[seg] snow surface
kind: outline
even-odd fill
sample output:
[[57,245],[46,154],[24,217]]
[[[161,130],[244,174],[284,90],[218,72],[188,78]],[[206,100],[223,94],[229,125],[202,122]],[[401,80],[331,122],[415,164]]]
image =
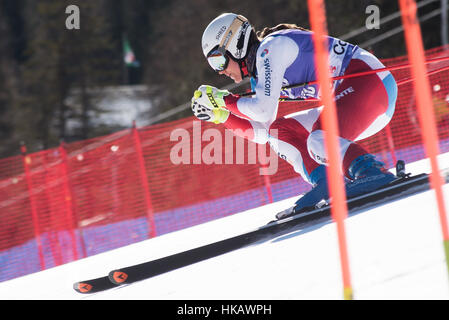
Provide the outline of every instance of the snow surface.
[[[90,295],[79,294],[71,288],[74,282],[106,275],[110,270],[155,259],[220,240],[255,229],[273,219],[275,213],[290,206],[296,199],[292,198],[127,246],[22,277],[0,283],[0,299],[89,299],[222,300],[248,299],[252,300],[303,299],[343,299],[342,281],[335,223],[329,221],[268,240],[133,284]],[[355,299],[449,299],[449,279],[445,260],[441,228],[433,190],[371,209],[349,217],[345,222],[350,265],[351,281]],[[408,172],[429,172],[428,160],[407,165]],[[440,155],[440,169],[449,165],[449,154]],[[445,199],[449,198],[449,185],[444,185]]]

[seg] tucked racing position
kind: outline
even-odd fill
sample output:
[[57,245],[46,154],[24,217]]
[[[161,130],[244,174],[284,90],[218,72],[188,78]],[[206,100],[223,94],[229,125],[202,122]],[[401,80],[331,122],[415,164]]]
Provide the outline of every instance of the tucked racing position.
[[[306,85],[289,89],[283,89],[289,85],[316,81],[313,32],[291,24],[281,24],[272,28],[266,28],[257,33],[245,17],[229,12],[217,17],[206,27],[202,39],[203,52],[210,66],[221,75],[226,75],[237,83],[250,76],[255,95],[241,96],[203,84],[194,92],[191,108],[197,119],[221,124],[238,135],[244,132],[244,137],[256,143],[269,144],[280,157],[289,162],[303,179],[314,187],[296,202],[295,212],[313,207],[321,201],[329,199],[326,171],[327,160],[321,114],[325,106],[291,114],[283,117],[278,117],[279,98],[307,99],[320,97],[319,85]],[[347,196],[365,193],[381,187],[394,180],[395,176],[387,171],[383,164],[356,142],[375,134],[384,128],[393,116],[397,95],[397,85],[389,70],[367,75],[334,81],[333,86],[337,111],[342,172],[346,179]],[[329,63],[333,77],[384,68],[383,64],[372,54],[359,47],[333,37],[327,37],[329,52]]]

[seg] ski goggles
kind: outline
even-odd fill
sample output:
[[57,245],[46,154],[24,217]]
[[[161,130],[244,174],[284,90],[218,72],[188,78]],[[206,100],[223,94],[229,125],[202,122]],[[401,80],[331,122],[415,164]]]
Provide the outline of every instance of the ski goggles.
[[229,56],[219,48],[213,50],[208,54],[207,59],[208,62],[211,67],[217,72],[224,71],[227,67],[229,63]]
[[219,45],[208,54],[207,57],[208,62],[213,69],[217,72],[223,71],[227,68],[229,61],[229,57],[226,53],[227,48],[232,39],[242,25],[249,24],[246,18],[238,14],[233,21],[226,32],[225,32]]

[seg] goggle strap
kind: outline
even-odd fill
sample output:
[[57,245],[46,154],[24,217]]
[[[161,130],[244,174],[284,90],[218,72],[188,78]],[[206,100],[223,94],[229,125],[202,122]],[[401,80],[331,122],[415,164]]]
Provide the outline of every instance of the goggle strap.
[[243,59],[240,64],[240,69],[242,73],[242,77],[245,77],[249,75],[249,74],[246,62]]

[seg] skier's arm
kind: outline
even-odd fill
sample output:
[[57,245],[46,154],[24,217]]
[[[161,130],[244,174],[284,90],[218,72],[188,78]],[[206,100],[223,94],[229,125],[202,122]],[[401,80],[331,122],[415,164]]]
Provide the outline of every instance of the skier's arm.
[[228,110],[238,115],[247,117],[255,121],[264,122],[272,121],[276,118],[279,98],[281,90],[283,78],[286,70],[293,62],[298,57],[299,49],[295,42],[287,37],[278,36],[266,39],[258,50],[256,64],[258,75],[257,84],[255,88],[255,96],[251,97],[240,97],[233,95],[224,96],[224,101]]
[[225,127],[230,130],[236,135],[259,144],[265,144],[268,138],[264,129],[259,122],[249,120],[235,115],[225,109],[220,107],[211,109],[206,106],[201,105],[194,96],[191,106],[193,113],[198,119],[209,122],[212,122],[216,124],[224,124]]

